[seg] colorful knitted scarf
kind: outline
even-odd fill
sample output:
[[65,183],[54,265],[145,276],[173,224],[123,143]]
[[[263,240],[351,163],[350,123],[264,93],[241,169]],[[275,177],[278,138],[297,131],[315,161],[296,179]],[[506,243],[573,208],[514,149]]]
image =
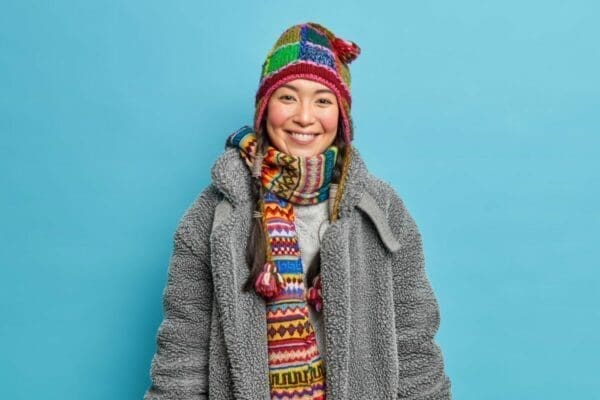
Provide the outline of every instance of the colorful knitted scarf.
[[260,177],[265,193],[262,203],[262,214],[255,217],[260,217],[267,234],[267,258],[263,271],[255,282],[256,291],[266,299],[267,315],[266,313],[270,388],[272,400],[325,399],[325,369],[316,342],[313,326],[310,322],[307,301],[319,312],[322,305],[320,279],[318,275],[307,294],[305,290],[303,269],[295,224],[294,204],[315,204],[330,198],[330,193],[334,197],[335,186],[331,182],[338,151],[338,147],[332,146],[321,154],[310,157],[296,157],[282,152],[271,146],[263,156],[256,155],[256,134],[246,126],[230,135],[226,145],[240,148],[240,153],[255,177]]

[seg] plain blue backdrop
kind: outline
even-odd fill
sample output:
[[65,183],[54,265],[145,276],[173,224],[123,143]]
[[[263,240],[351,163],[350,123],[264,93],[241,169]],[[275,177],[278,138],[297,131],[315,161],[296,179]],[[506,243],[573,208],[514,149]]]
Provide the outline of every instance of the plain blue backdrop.
[[600,326],[599,293],[600,116],[600,6],[594,1],[306,1],[221,2],[195,1],[14,1],[0,2],[0,399],[140,399],[149,383],[148,373],[162,312],[162,298],[174,230],[183,213],[209,181],[210,167],[222,150],[227,134],[252,121],[254,96],[262,62],[279,34],[293,23],[316,21],[362,46],[362,55],[352,64],[355,143],[371,171],[396,187],[422,232],[428,274],[441,307],[441,324],[437,339],[442,348],[455,400],[600,399],[598,330]]

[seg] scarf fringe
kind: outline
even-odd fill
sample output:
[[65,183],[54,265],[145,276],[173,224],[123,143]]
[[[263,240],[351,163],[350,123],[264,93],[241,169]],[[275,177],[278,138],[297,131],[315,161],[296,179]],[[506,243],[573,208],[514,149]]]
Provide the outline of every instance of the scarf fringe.
[[307,301],[317,312],[321,311],[323,307],[321,278],[320,274],[315,277],[313,281],[313,285],[307,290]]
[[258,276],[255,282],[255,291],[266,299],[268,299],[279,295],[285,286],[285,282],[281,274],[279,274],[275,265],[273,262],[268,261],[264,264],[262,272]]

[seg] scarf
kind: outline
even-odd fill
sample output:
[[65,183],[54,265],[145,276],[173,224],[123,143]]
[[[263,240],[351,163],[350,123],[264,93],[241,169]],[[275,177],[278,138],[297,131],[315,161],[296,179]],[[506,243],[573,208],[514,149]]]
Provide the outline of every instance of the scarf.
[[255,290],[266,299],[266,314],[270,391],[272,400],[285,400],[325,399],[325,369],[316,342],[314,330],[309,318],[308,302],[319,312],[322,307],[320,275],[316,277],[311,288],[306,292],[301,256],[295,224],[294,204],[314,204],[330,199],[330,214],[337,187],[331,183],[338,152],[337,146],[331,146],[321,154],[309,157],[298,157],[281,152],[270,145],[264,155],[256,155],[256,134],[246,126],[228,136],[227,146],[240,148],[240,154],[254,177],[259,178],[265,190],[264,198],[259,200],[262,204],[262,212],[254,215],[261,219],[266,233],[266,262],[255,283]]

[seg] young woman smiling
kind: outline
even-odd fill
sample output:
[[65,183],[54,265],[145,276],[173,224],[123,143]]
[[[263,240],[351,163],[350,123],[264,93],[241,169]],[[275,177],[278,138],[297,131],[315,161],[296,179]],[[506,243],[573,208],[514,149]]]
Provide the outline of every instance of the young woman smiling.
[[354,134],[351,117],[350,74],[348,66],[361,52],[356,44],[340,38],[316,22],[291,26],[280,36],[264,62],[256,98],[254,125],[241,127],[227,138],[227,148],[212,167],[212,182],[185,212],[175,233],[167,285],[164,292],[164,319],[159,328],[151,372],[152,383],[144,399],[326,399],[333,400],[380,399],[451,400],[450,380],[445,372],[442,353],[434,338],[440,323],[439,307],[426,274],[420,231],[393,187],[370,174],[352,142]]
[[333,142],[337,134],[339,114],[339,109],[335,94],[323,84],[305,79],[295,79],[278,87],[273,93],[269,100],[267,108],[266,129],[271,144],[285,153],[295,156],[309,157],[323,153]]

